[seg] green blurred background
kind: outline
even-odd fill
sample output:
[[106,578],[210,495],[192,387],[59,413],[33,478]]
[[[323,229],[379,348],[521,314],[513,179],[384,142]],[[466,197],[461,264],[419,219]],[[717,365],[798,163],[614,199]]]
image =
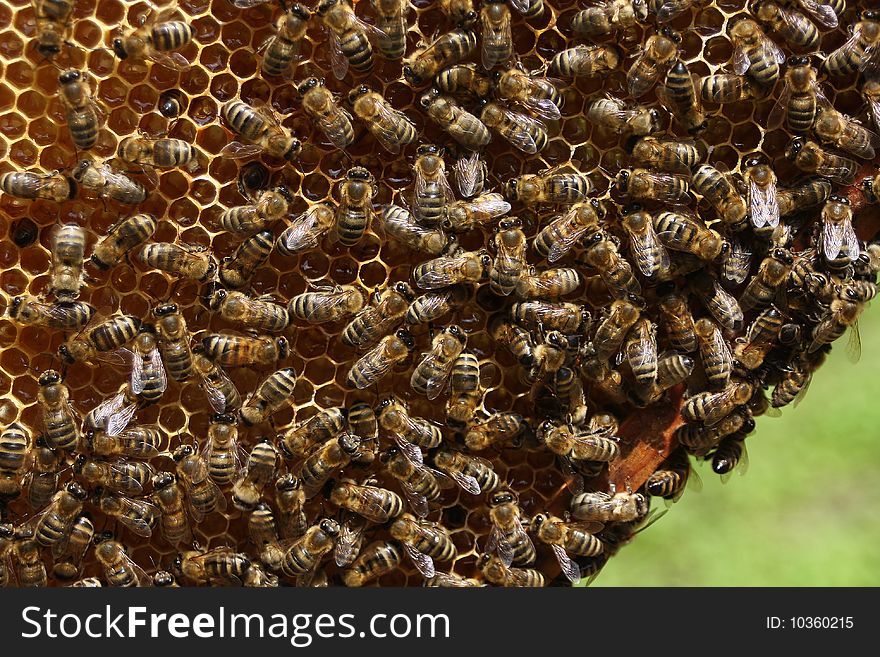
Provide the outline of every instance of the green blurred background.
[[746,440],[750,463],[744,476],[733,475],[724,485],[705,462],[696,465],[704,486],[701,492],[689,488],[667,514],[620,551],[593,582],[592,586],[880,586],[880,363],[880,311],[868,307],[861,320],[862,357],[855,366],[847,359],[848,334],[839,340],[799,406],[783,408],[782,417],[760,417],[756,432]]

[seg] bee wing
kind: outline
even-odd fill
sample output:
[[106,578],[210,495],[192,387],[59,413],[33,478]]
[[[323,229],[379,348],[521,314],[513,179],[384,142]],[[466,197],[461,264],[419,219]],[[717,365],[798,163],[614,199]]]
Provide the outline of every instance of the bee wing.
[[724,369],[728,371],[732,365],[732,355],[728,343],[724,338],[722,332],[716,327],[712,335],[711,342],[713,351],[725,364]]
[[[453,367],[455,359],[449,359],[440,366],[434,368],[435,374],[427,379],[426,386],[428,399],[433,400],[440,396],[445,388]],[[429,356],[429,359],[436,360],[436,356]]]
[[145,518],[157,518],[161,515],[159,509],[151,503],[143,500],[137,500],[125,497],[124,501],[131,509],[134,513],[117,515],[117,520],[128,529],[139,536],[149,538],[152,534],[152,528]]
[[401,488],[414,513],[421,518],[425,518],[430,511],[427,498],[422,494],[417,491],[407,482],[401,482]]
[[499,217],[509,212],[512,207],[510,203],[503,199],[502,195],[495,193],[481,195],[472,201],[474,210],[478,212],[487,214],[495,218]]
[[[746,447],[744,441],[741,446],[742,451],[738,462],[735,467],[726,473],[722,474],[720,478],[723,483],[727,483],[730,479],[734,472],[736,472],[741,476],[745,475],[748,469],[748,456]],[[799,395],[803,392],[803,388],[799,394]]]
[[[371,385],[378,379],[384,377],[392,367],[394,363],[383,354],[384,350],[381,344],[361,358],[355,366],[360,368],[362,376],[362,381],[357,382],[357,388],[362,389]],[[379,353],[375,354],[378,349]]]
[[190,69],[191,65],[189,61],[180,53],[175,51],[169,52],[164,52],[152,49],[149,54],[148,58],[155,62],[177,71],[186,71]]
[[737,283],[743,283],[748,276],[750,269],[750,261],[752,253],[742,241],[734,239],[729,241],[731,246],[728,256],[725,259],[722,268],[722,275],[727,279]]
[[777,187],[774,183],[764,186],[756,184],[753,180],[749,180],[749,199],[751,215],[751,219],[754,226],[758,228],[766,226],[774,228],[779,225],[780,213],[777,197]]
[[[562,237],[556,240],[550,247],[548,251],[547,260],[550,263],[554,263],[564,256],[580,239],[589,229],[589,226],[580,226],[563,232]],[[573,217],[575,210],[573,209],[566,215],[561,216],[552,222],[554,224],[572,224],[570,217]]]
[[336,79],[341,80],[344,78],[349,68],[349,61],[342,50],[339,38],[335,33],[332,33],[330,52],[331,69]]
[[764,38],[763,47],[765,51],[765,55],[768,59],[775,60],[781,66],[786,60],[785,54],[783,52],[771,38]]
[[341,523],[340,532],[334,550],[334,560],[338,567],[346,567],[352,564],[357,557],[360,550],[364,532],[367,527],[367,522],[364,518],[353,513],[348,513],[345,522]]
[[257,6],[263,4],[273,1],[271,0],[233,0],[233,5],[239,8],[245,9]]
[[236,141],[232,141],[221,149],[219,156],[234,159],[241,159],[259,155],[263,150],[262,146],[254,144],[246,144]]
[[822,243],[823,253],[826,259],[833,260],[839,255],[843,247],[847,232],[845,222],[825,221],[823,224],[823,241]]
[[539,131],[544,131],[544,127],[540,122],[533,118],[505,109],[503,111],[507,117],[512,129],[505,136],[512,144],[524,152],[532,155],[538,151],[537,145],[527,128],[530,126]]
[[133,417],[137,409],[137,404],[129,404],[110,414],[107,420],[106,427],[104,430],[107,435],[112,437],[118,435],[129,423]]
[[426,272],[415,282],[417,286],[424,289],[434,289],[448,286],[457,283],[458,279],[456,275],[458,268],[458,258],[445,257],[434,260],[438,263],[442,261],[442,265],[433,267],[431,271]]
[[152,577],[149,576],[142,567],[132,560],[128,554],[123,553],[121,557],[127,568],[131,569],[134,572],[138,587],[153,587],[153,582]]
[[751,65],[751,62],[746,53],[743,44],[741,40],[737,40],[733,53],[733,68],[735,73],[739,75],[744,75],[749,69]]
[[530,8],[531,0],[510,0],[510,4],[519,12],[525,14]]
[[427,579],[434,577],[436,573],[432,558],[428,555],[420,552],[410,545],[405,543],[404,547],[408,555],[419,572]]
[[477,186],[480,179],[482,168],[482,163],[479,153],[473,152],[469,157],[457,159],[454,167],[456,182],[459,191],[464,198],[469,198],[475,195],[477,191]]
[[159,381],[159,388],[163,393],[167,388],[167,377],[161,355],[158,349],[153,349],[150,353],[151,365],[156,370]]
[[[324,133],[337,148],[344,151],[349,144],[344,132],[336,131],[336,126],[332,119],[326,118],[321,118],[318,122]],[[345,108],[337,107],[337,111],[340,112],[351,124],[352,120],[351,114]]]
[[303,249],[312,247],[317,244],[319,233],[313,230],[317,226],[318,214],[313,208],[295,218],[290,226],[282,234],[282,238],[287,249],[293,252]]
[[660,243],[652,223],[648,222],[645,230],[640,234],[630,233],[630,240],[631,248],[636,258],[636,262],[639,269],[645,276],[650,277],[658,272],[667,270],[670,265],[670,257],[664,245]]
[[224,413],[230,401],[223,392],[223,388],[228,386],[235,390],[235,385],[219,365],[214,368],[214,374],[220,381],[216,383],[202,376],[202,385],[209,403],[214,411],[218,413]]
[[442,293],[434,293],[423,295],[418,299],[423,313],[433,316],[449,301],[450,292]]
[[861,355],[861,340],[858,320],[850,326],[850,332],[846,349],[848,360],[853,363],[857,363],[860,359]]
[[785,83],[778,99],[768,116],[768,129],[773,130],[778,128],[784,123],[792,93],[791,85]]
[[141,437],[142,433],[132,430],[124,430],[120,432],[119,436],[127,438],[144,458],[151,458],[159,454],[159,449],[155,446],[150,444]]
[[576,563],[570,558],[565,550],[562,546],[555,544],[551,544],[550,547],[561,568],[562,572],[571,583],[575,584],[579,583],[581,578],[580,569]]
[[811,15],[818,23],[827,28],[837,28],[839,24],[839,19],[832,6],[824,3],[820,4],[819,0],[798,0],[801,7]]
[[[423,455],[420,447],[407,441],[401,434],[394,433],[393,438],[398,446],[409,461],[419,466],[423,464]],[[417,431],[421,429],[411,421],[409,421],[412,431]]]
[[735,330],[742,325],[744,317],[743,313],[736,299],[725,290],[716,280],[714,283],[714,295],[707,302],[710,311],[722,325],[731,330]]
[[679,0],[666,0],[656,11],[656,16],[659,23],[668,22],[683,12],[689,9],[690,3],[682,2]]
[[462,490],[473,495],[480,495],[482,491],[481,487],[478,481],[475,477],[463,473],[459,471],[451,471],[449,474],[453,480],[457,483]]
[[377,117],[371,125],[373,134],[383,147],[390,152],[395,154],[400,152],[401,147],[400,143],[396,140],[394,131],[385,126],[394,125],[401,121],[411,123],[405,114],[392,108],[384,102],[378,104]]
[[505,539],[505,534],[498,527],[493,525],[492,529],[488,537],[484,552],[489,553],[496,552],[505,567],[509,567],[513,563],[514,553],[513,549]]
[[880,99],[871,98],[866,100],[869,108],[870,114],[873,121],[875,127],[880,131]]

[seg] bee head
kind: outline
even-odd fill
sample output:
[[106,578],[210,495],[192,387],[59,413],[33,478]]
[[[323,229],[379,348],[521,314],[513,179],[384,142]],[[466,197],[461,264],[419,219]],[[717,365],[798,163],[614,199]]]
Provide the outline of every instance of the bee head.
[[839,203],[839,204],[850,205],[849,199],[845,196],[834,194],[836,195],[832,195],[828,198],[828,202]]
[[76,458],[72,466],[73,472],[76,474],[81,474],[84,467],[88,459],[86,455],[80,453]]
[[415,298],[415,293],[411,286],[405,281],[401,281],[394,285],[394,290],[408,301],[408,302],[412,302]]
[[754,154],[747,157],[744,161],[744,166],[748,168],[759,166],[767,163],[765,158],[760,154]]
[[518,200],[518,178],[513,178],[506,183],[504,187],[504,194],[509,200],[514,201]]
[[163,317],[168,315],[178,313],[178,306],[174,303],[167,303],[165,304],[161,304],[155,307],[153,311],[154,316],[159,317]]
[[178,463],[182,461],[186,458],[194,454],[194,448],[190,445],[181,445],[172,452],[172,459]]
[[[348,97],[350,102],[352,103],[362,96],[368,94],[371,90],[365,85],[361,85],[351,90]],[[405,73],[406,69],[405,67],[404,71]]]
[[301,96],[306,94],[310,90],[320,85],[321,83],[318,78],[313,76],[308,78],[304,81],[297,87],[297,91]]
[[283,360],[287,358],[290,353],[290,349],[289,342],[285,337],[282,336],[277,338],[275,342],[278,352],[278,356],[279,360]]
[[4,539],[8,540],[13,538],[15,534],[15,529],[13,523],[2,523],[0,526],[0,539]]
[[227,424],[232,425],[236,424],[236,417],[231,414],[214,414],[211,418],[211,423],[218,424]]
[[382,414],[386,408],[396,402],[395,397],[388,397],[380,402],[375,408],[374,411],[377,416]]
[[880,11],[872,9],[864,10],[861,14],[861,19],[868,21],[880,21]]
[[63,72],[59,77],[59,83],[63,85],[71,83],[77,80],[81,79],[81,73],[76,70],[69,70]]
[[629,170],[623,169],[619,171],[615,180],[615,183],[618,189],[623,193],[627,193],[631,174]]
[[300,19],[304,21],[308,21],[311,17],[311,13],[309,9],[305,6],[300,3],[294,3],[289,9],[290,13],[294,15]]
[[440,95],[440,91],[436,88],[432,88],[421,96],[419,102],[420,106],[424,109],[427,110],[430,106]]
[[434,144],[423,144],[418,146],[416,153],[420,156],[425,155],[438,155],[440,151],[439,147]]
[[121,38],[118,38],[113,40],[113,48],[114,52],[120,60],[125,60],[129,56],[125,49],[123,41]]
[[338,523],[334,520],[330,519],[324,519],[318,524],[322,532],[329,536],[334,537],[338,535],[340,531],[340,527]]
[[415,85],[420,85],[423,80],[422,76],[416,74],[412,67],[409,65],[405,65],[403,68],[403,74],[406,80]]
[[780,248],[775,248],[769,253],[772,257],[788,265],[793,264],[793,257],[790,251],[787,249],[779,247]]
[[461,326],[456,325],[452,325],[447,328],[447,332],[454,337],[463,345],[466,343],[467,336]]
[[293,474],[289,473],[277,478],[275,485],[277,491],[290,491],[300,489],[300,482]]
[[61,376],[57,371],[53,370],[47,370],[41,374],[38,380],[39,386],[47,386],[56,384],[61,381]]
[[361,438],[355,434],[349,433],[343,433],[338,439],[338,444],[342,452],[350,456],[357,454],[361,446]]
[[99,545],[106,542],[114,540],[114,536],[112,532],[104,531],[94,535],[93,541],[95,545]]
[[682,40],[681,34],[675,30],[668,26],[665,26],[660,29],[659,33],[674,43],[680,44]]
[[223,288],[215,287],[212,284],[209,288],[213,287],[215,289],[209,289],[206,294],[205,297],[206,306],[211,310],[218,310],[222,303],[228,296],[229,292]]
[[74,481],[70,481],[65,488],[66,492],[68,493],[76,499],[80,501],[83,501],[87,499],[88,494],[86,490],[82,485]]
[[400,341],[404,343],[408,350],[413,350],[415,346],[415,342],[413,337],[408,331],[404,329],[400,329],[394,334]]
[[175,475],[170,472],[161,472],[153,477],[153,486],[155,490],[162,490],[169,487],[175,483]]
[[369,170],[365,168],[361,167],[354,167],[348,171],[346,176],[348,180],[361,181],[372,181],[373,177]]
[[320,16],[323,16],[332,8],[338,4],[338,0],[321,0],[314,11]]
[[798,154],[802,151],[806,143],[806,139],[803,137],[795,137],[789,144],[786,149],[785,153],[788,158],[792,159],[796,158]]
[[488,500],[488,506],[491,508],[497,507],[505,504],[516,503],[518,499],[515,493],[509,490],[504,490],[493,493]]

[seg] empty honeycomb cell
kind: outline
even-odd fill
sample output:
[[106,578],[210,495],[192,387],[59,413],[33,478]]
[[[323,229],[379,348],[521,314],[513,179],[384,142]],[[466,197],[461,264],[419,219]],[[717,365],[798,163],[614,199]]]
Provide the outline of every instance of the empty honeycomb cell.
[[18,269],[9,269],[0,274],[0,286],[8,295],[19,295],[26,291],[28,283],[27,277]]
[[14,112],[11,112],[0,116],[0,132],[9,139],[16,139],[20,137],[25,133],[26,127],[26,121],[22,115]]
[[97,96],[103,104],[109,107],[116,107],[124,103],[128,93],[128,88],[122,81],[116,78],[111,77],[103,80],[99,83]]
[[57,137],[58,130],[56,125],[50,120],[46,118],[40,118],[35,121],[30,122],[28,129],[28,135],[38,145],[42,146],[53,143]]
[[19,166],[24,168],[29,167],[36,163],[38,154],[36,146],[30,141],[23,140],[13,143],[10,147],[9,156],[12,161]]
[[0,57],[7,60],[11,60],[21,56],[24,48],[24,42],[15,32],[9,31],[0,33]]
[[744,123],[734,127],[731,137],[730,143],[741,152],[750,150],[757,147],[761,138],[761,132],[755,123]]
[[222,26],[220,36],[221,42],[228,52],[233,52],[239,49],[250,45],[250,31],[244,23],[240,21],[233,21]]
[[[22,404],[27,405],[36,401],[38,385],[35,379],[30,376],[23,376],[27,373],[26,362],[25,367],[19,371],[7,371],[7,374],[13,377],[13,382],[11,392],[14,397]],[[32,329],[25,329],[22,334],[26,331],[32,336],[35,331]]]
[[155,108],[159,95],[153,86],[143,84],[133,87],[128,94],[128,104],[132,107],[140,114],[145,114]]

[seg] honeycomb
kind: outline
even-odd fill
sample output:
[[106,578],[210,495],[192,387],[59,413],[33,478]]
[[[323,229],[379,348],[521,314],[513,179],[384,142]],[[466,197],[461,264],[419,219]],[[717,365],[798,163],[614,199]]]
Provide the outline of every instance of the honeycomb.
[[[14,296],[45,293],[50,280],[50,241],[55,225],[73,223],[87,227],[87,252],[119,217],[144,211],[160,219],[151,241],[203,245],[219,260],[233,253],[241,240],[221,230],[217,219],[224,210],[248,203],[237,184],[243,162],[220,155],[234,137],[219,119],[221,106],[236,97],[253,106],[269,105],[304,146],[293,164],[261,155],[274,185],[283,182],[294,194],[289,220],[316,203],[338,202],[338,183],[352,166],[365,166],[375,177],[379,191],[373,202],[377,212],[390,202],[401,204],[412,185],[416,144],[434,143],[456,151],[447,134],[425,116],[417,100],[430,85],[415,87],[403,77],[401,63],[376,56],[374,70],[366,76],[350,70],[341,82],[332,75],[327,33],[316,16],[312,18],[291,78],[267,78],[260,73],[261,49],[283,9],[270,1],[241,9],[228,0],[181,0],[175,5],[194,31],[193,40],[178,51],[192,64],[186,72],[134,58],[119,61],[112,49],[112,38],[139,25],[151,6],[117,0],[76,0],[62,51],[49,61],[35,50],[35,9],[30,0],[11,0],[0,6],[0,171],[70,172],[84,154],[98,161],[115,157],[121,139],[134,135],[179,138],[197,146],[200,155],[194,168],[157,170],[157,180],[135,169],[129,174],[148,188],[148,198],[134,209],[84,193],[60,203],[1,195],[0,285],[5,296],[0,329],[0,427],[17,421],[37,437],[42,428],[38,376],[49,368],[61,370],[74,408],[83,417],[118,390],[130,374],[124,366],[100,370],[82,363],[63,365],[56,350],[71,334],[15,323],[6,311]],[[311,326],[294,320],[284,334],[290,340],[290,356],[276,366],[291,367],[299,374],[290,404],[256,427],[238,427],[244,451],[326,408],[348,407],[358,399],[374,405],[392,394],[407,403],[410,414],[437,423],[447,444],[462,447],[461,436],[447,427],[443,403],[431,403],[410,388],[409,373],[439,327],[455,323],[467,331],[467,348],[480,360],[485,391],[478,413],[517,411],[533,429],[548,416],[509,350],[496,344],[486,327],[491,318],[505,311],[512,300],[491,293],[485,281],[472,289],[467,301],[433,326],[412,326],[416,346],[412,357],[376,385],[358,392],[347,387],[345,377],[358,354],[339,340],[346,321]],[[567,165],[587,174],[609,211],[605,224],[615,227],[622,201],[611,183],[620,169],[631,165],[624,141],[586,119],[587,105],[606,94],[627,99],[625,74],[656,25],[653,17],[623,33],[616,42],[624,57],[612,75],[567,79],[558,86],[565,99],[562,119],[548,124],[548,145],[529,157],[495,134],[484,154],[493,191],[513,177]],[[322,282],[356,286],[368,294],[410,278],[413,267],[427,258],[386,237],[376,216],[361,241],[349,248],[326,236],[317,247],[292,257],[274,251],[244,290],[253,297],[269,294],[286,301]],[[208,284],[171,276],[132,257],[103,273],[86,262],[86,284],[80,297],[105,317],[121,312],[147,320],[155,304],[172,300],[181,309],[195,343],[203,334],[237,330],[203,302]],[[363,82],[409,116],[420,136],[401,156],[390,157],[357,119],[355,142],[345,151],[337,150],[302,112],[295,84],[310,75],[322,77],[343,103],[348,91]],[[588,490],[638,490],[674,449],[682,386],[648,408],[590,400],[591,414],[610,409],[620,421],[621,456],[585,482]],[[799,171],[783,156],[790,134],[764,128],[782,84],[762,100],[704,106],[710,123],[695,140],[703,160],[740,174],[742,158],[757,151],[768,154],[782,186],[797,178]],[[546,509],[562,517],[570,500],[569,477],[552,454],[529,434],[523,442],[479,452],[516,493],[525,518]],[[728,34],[734,20],[749,13],[745,0],[696,2],[668,24],[683,35],[679,55],[695,76],[730,70],[733,45]],[[453,487],[432,503],[429,518],[448,529],[458,555],[437,570],[482,579],[477,563],[491,528],[485,493],[476,497]],[[133,424],[159,424],[166,450],[203,441],[213,412],[194,378],[180,384],[172,379],[159,402],[139,409]],[[544,70],[559,50],[587,41],[571,34],[570,20],[582,7],[572,0],[546,0],[543,16],[528,20],[512,8],[513,48],[526,70]],[[86,154],[73,148],[58,90],[59,69],[87,70],[106,117],[96,144]],[[150,539],[139,537],[86,502],[97,532],[110,531],[126,547],[133,561],[149,572],[172,569],[177,550],[155,531]],[[212,513],[192,528],[200,550],[227,547],[259,561],[259,553],[247,539],[247,514],[228,503],[226,513]],[[452,25],[436,2],[413,0],[408,3],[407,56]],[[825,94],[837,110],[856,116],[864,104],[854,77],[822,81]],[[606,547],[603,557],[579,560],[585,576],[595,572],[637,530],[633,522],[608,525],[599,535]],[[828,54],[845,42],[860,7],[849,6],[838,29],[824,29],[819,50]],[[556,211],[513,204],[529,242]],[[227,372],[243,395],[253,390],[277,367],[243,367]],[[376,581],[379,586],[420,585],[424,579],[408,560]],[[372,466],[347,466],[333,478],[375,476],[379,485],[400,491],[377,459]],[[565,583],[549,549],[537,540],[538,564],[548,583]],[[492,226],[459,235],[461,248],[476,250],[493,244]],[[306,505],[309,525],[338,512],[322,492]],[[4,520],[21,525],[35,514],[20,498],[3,505]],[[185,109],[179,117],[168,120],[156,108],[168,93],[176,93]],[[339,571],[330,555],[320,565],[332,584],[340,584]],[[356,14],[370,24],[376,21],[370,3],[354,1]],[[386,526],[370,525],[363,543],[389,538]],[[80,577],[101,576],[101,569],[89,551]],[[150,461],[156,471],[174,471],[174,464],[166,452]],[[664,111],[664,128],[669,136],[687,137]],[[61,469],[60,487],[74,476],[70,454]],[[858,217],[860,237],[871,239],[869,219]],[[865,200],[851,187],[852,204],[860,211]],[[296,462],[283,461],[277,474],[296,471]],[[638,102],[658,107],[653,90]],[[590,303],[594,318],[601,316],[603,302]],[[714,221],[713,210],[699,205],[703,218]],[[389,448],[392,439],[383,433],[379,448]],[[529,263],[545,267],[530,248]],[[51,555],[43,550],[52,585]],[[744,333],[740,330],[725,335],[731,342]],[[586,293],[565,298],[580,304]],[[292,585],[295,579],[281,575],[281,584]],[[263,498],[273,505],[271,485]],[[272,225],[276,237],[286,224]]]

